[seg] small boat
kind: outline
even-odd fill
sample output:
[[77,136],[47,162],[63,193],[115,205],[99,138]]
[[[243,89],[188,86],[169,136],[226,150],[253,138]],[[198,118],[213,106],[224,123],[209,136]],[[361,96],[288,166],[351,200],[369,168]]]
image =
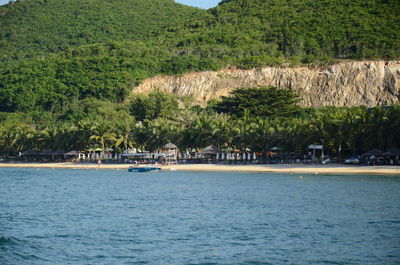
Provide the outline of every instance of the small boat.
[[128,172],[148,172],[159,171],[162,169],[159,167],[148,167],[150,166],[142,167],[132,166],[128,168]]

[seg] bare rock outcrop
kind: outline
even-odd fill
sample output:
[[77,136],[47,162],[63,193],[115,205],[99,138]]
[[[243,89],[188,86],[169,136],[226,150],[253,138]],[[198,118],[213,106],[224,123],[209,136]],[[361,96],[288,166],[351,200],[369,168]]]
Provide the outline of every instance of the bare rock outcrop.
[[375,106],[397,103],[400,101],[400,61],[358,61],[354,62],[344,62],[325,67],[311,69],[306,67],[289,68],[279,67],[268,67],[260,69],[247,70],[233,69],[224,69],[216,72],[212,71],[185,74],[181,76],[158,76],[146,80],[140,85],[133,89],[133,93],[147,93],[154,90],[158,90],[183,96],[191,95],[199,103],[215,98],[228,95],[234,88],[265,86],[272,86],[293,89],[301,96],[303,105],[315,107],[331,105],[338,106],[356,106],[360,105]]

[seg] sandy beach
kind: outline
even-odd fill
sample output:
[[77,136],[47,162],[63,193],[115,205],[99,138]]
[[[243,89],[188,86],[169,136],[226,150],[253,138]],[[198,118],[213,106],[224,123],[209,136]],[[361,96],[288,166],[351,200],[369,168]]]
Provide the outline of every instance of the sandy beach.
[[[187,171],[197,171],[230,172],[258,172],[289,173],[302,174],[340,174],[381,175],[400,175],[400,166],[351,166],[338,164],[322,165],[304,165],[300,164],[280,165],[229,165],[207,164],[187,164],[183,165],[172,165],[162,166],[162,170]],[[102,164],[99,168],[97,164],[60,163],[0,163],[0,168],[5,167],[34,168],[53,168],[86,169],[114,169],[127,170],[130,165],[126,164]]]

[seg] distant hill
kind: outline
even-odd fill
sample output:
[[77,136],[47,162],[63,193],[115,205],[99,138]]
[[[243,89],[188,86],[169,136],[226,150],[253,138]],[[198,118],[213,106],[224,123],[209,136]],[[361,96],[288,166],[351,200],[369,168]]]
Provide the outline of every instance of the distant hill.
[[156,32],[160,31],[163,27],[177,25],[199,13],[205,12],[200,9],[179,4],[171,0],[67,0],[19,0],[0,7],[0,51],[1,49],[0,60],[18,59],[62,51],[69,47],[75,47],[83,45],[108,41],[144,40]]
[[334,59],[387,59],[400,58],[400,1],[396,0],[231,0],[225,0],[217,7],[209,10],[207,16],[197,20],[188,22],[184,27],[170,28],[175,34],[169,35],[172,43],[179,37],[178,47],[182,47],[182,52],[189,52],[198,56],[219,58],[224,57],[237,65],[242,65],[248,68],[279,62],[277,58],[282,57],[291,61],[308,63],[315,61],[324,61]]
[[71,102],[90,97],[117,102],[123,102],[131,88],[147,78],[159,74],[175,75],[191,71],[216,70],[230,65],[242,68],[255,68],[270,65],[324,63],[338,60],[365,59],[396,59],[400,57],[400,0],[238,0],[222,1],[219,6],[206,11],[181,5],[171,0],[72,0],[68,1],[54,0],[21,0],[0,8],[0,62],[0,107],[0,111],[59,110]]

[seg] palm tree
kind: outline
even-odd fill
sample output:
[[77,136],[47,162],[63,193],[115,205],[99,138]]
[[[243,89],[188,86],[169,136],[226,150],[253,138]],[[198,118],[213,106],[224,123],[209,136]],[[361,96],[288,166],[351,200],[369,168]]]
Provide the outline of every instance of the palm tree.
[[236,147],[239,148],[247,146],[253,146],[253,141],[254,139],[252,135],[254,132],[254,130],[257,126],[258,119],[255,119],[251,117],[250,112],[246,109],[245,109],[241,118],[235,121],[234,130],[235,136],[233,141],[234,141]]
[[38,140],[40,148],[41,149],[46,149],[55,150],[57,149],[56,144],[56,140],[58,136],[58,129],[55,125],[51,125],[39,131]]
[[88,148],[90,143],[90,137],[92,134],[92,129],[93,123],[91,120],[87,119],[83,119],[78,122],[76,126],[77,127],[75,139],[76,143],[75,147],[79,150],[83,150]]
[[231,142],[231,129],[230,129],[228,116],[221,114],[214,113],[212,114],[204,112],[199,114],[187,128],[187,132],[189,135],[190,143],[190,147],[204,147],[211,144],[216,145],[219,147],[228,143]]
[[14,153],[14,148],[19,138],[19,134],[17,129],[14,127],[3,127],[1,131],[0,132],[0,146],[2,146],[2,149],[6,151],[8,156],[11,154],[9,153]]
[[135,124],[135,120],[132,116],[128,116],[123,119],[119,120],[116,127],[118,136],[115,143],[115,147],[117,148],[121,145],[123,145],[124,151],[128,149],[128,148],[132,148],[134,144],[133,137],[133,129]]
[[362,146],[357,146],[357,144],[363,137],[367,128],[366,125],[367,117],[367,113],[366,108],[360,107],[354,107],[346,110],[343,117],[342,122],[340,126],[340,130],[343,136],[342,141],[346,146],[354,157],[359,149],[360,150]]
[[103,118],[99,118],[94,124],[91,128],[92,134],[89,138],[91,139],[89,140],[93,140],[100,144],[102,149],[102,153],[104,154],[106,141],[116,142],[116,138],[115,133],[112,133],[111,126],[110,122],[109,122]]
[[189,127],[189,132],[191,136],[191,143],[192,143],[191,147],[204,147],[210,144],[211,138],[211,133],[212,129],[211,126],[212,120],[210,116],[204,113],[201,113],[192,123]]
[[282,146],[288,153],[293,152],[298,155],[303,154],[306,146],[311,142],[310,138],[309,125],[309,120],[301,118],[293,118],[295,119],[290,119],[285,122],[283,126],[284,126],[284,130],[283,134],[281,138],[280,146]]
[[11,122],[3,125],[0,129],[0,148],[6,151],[7,155],[14,154],[22,151],[26,148],[32,146],[32,141],[34,137],[34,129],[28,125],[21,123]]
[[17,141],[15,145],[16,147],[16,151],[21,152],[24,150],[31,149],[34,147],[34,139],[36,135],[36,131],[35,128],[26,124],[22,124],[18,129],[18,137]]
[[215,114],[213,117],[213,122],[211,125],[212,144],[215,144],[218,148],[219,149],[224,146],[230,146],[232,142],[233,137],[232,122],[227,115],[223,114]]
[[387,143],[388,147],[393,148],[400,148],[400,105],[392,105],[390,109],[386,111],[389,113],[387,114],[388,120],[389,121],[387,125],[388,125],[386,129],[386,135]]
[[277,130],[276,125],[274,125],[275,121],[271,121],[266,119],[261,118],[257,118],[253,128],[252,129],[252,134],[251,136],[254,141],[254,150],[263,152],[263,156],[266,157],[266,154],[269,148],[275,145],[277,138],[278,134]]
[[312,143],[321,143],[324,147],[324,152],[328,153],[331,152],[340,156],[340,148],[343,142],[343,133],[341,130],[341,126],[343,114],[343,108],[329,107],[325,107],[317,110],[310,125],[310,127],[313,137],[311,137]]
[[172,120],[165,118],[160,117],[151,121],[147,121],[144,125],[140,130],[139,134],[142,138],[141,141],[142,145],[146,147],[146,149],[152,151],[156,150],[160,148],[169,142],[177,142],[181,138],[182,132],[181,128],[178,123]]

